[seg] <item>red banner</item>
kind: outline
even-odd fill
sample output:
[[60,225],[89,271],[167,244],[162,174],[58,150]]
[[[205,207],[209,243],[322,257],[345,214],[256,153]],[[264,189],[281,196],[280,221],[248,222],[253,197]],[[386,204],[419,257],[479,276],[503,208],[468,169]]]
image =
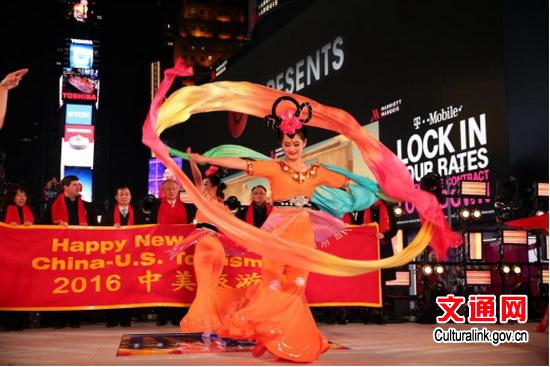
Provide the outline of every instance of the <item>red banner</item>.
[[[196,289],[196,281],[193,269],[193,246],[171,261],[167,252],[194,229],[194,225],[154,225],[132,226],[120,228],[110,227],[10,226],[0,222],[0,310],[42,310],[99,309],[131,307],[168,306],[187,306],[192,302]],[[308,300],[312,306],[345,305],[368,306],[380,306],[380,276],[379,271],[355,277],[338,277],[310,274],[306,291]],[[379,255],[375,225],[351,227],[348,234],[337,240],[332,240],[330,245],[321,250],[348,258],[365,259],[377,259]],[[261,258],[255,254],[248,252],[240,255],[226,257],[226,263],[218,285],[239,288],[258,285],[261,280]]]

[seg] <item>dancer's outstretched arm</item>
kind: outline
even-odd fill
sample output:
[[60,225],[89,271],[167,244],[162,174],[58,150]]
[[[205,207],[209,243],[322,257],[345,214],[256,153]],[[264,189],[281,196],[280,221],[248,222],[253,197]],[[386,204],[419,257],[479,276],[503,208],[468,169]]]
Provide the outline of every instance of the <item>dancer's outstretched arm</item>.
[[202,179],[202,175],[198,166],[195,160],[192,159],[191,156],[192,153],[190,147],[189,149],[188,147],[187,152],[190,157],[189,161],[193,178],[195,185],[197,188],[201,189],[203,185]]
[[219,166],[232,169],[241,170],[246,170],[247,164],[245,160],[238,158],[229,157],[221,158],[208,158],[201,155],[197,153],[192,153],[190,147],[187,151],[190,160],[202,165],[203,164],[207,164]]

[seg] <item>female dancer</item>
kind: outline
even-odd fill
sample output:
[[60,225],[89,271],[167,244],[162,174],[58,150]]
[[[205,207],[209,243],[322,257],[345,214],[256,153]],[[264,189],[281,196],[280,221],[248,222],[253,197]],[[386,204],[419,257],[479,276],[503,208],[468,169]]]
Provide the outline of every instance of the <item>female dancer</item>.
[[[283,160],[259,161],[252,162],[236,158],[206,158],[198,154],[188,151],[191,162],[201,164],[213,164],[234,169],[245,170],[248,175],[267,178],[270,182],[275,208],[261,228],[303,246],[314,248],[315,242],[324,240],[343,229],[343,223],[318,209],[311,199],[313,191],[317,186],[322,185],[338,188],[345,188],[348,182],[347,177],[331,171],[319,165],[305,165],[302,156],[303,150],[307,143],[306,132],[292,110],[290,114],[276,123],[282,148],[285,155]],[[262,281],[259,287],[223,319],[223,328],[216,329],[219,335],[240,339],[251,339],[256,341],[255,355],[261,355],[266,349],[279,358],[299,362],[313,361],[328,348],[328,342],[317,328],[304,295],[308,275],[308,271],[282,263],[268,257],[262,257]]]
[[[304,362],[313,361],[326,349],[326,342],[315,326],[303,297],[303,288],[309,271],[332,275],[348,276],[361,274],[379,269],[404,265],[418,255],[430,243],[438,259],[445,259],[447,248],[461,244],[461,238],[451,230],[435,198],[431,194],[415,188],[407,169],[395,155],[366,132],[354,118],[344,111],[321,104],[301,96],[294,96],[313,106],[315,113],[310,125],[331,130],[343,134],[357,144],[363,159],[373,173],[381,189],[393,199],[414,203],[422,222],[422,227],[413,241],[401,252],[387,259],[369,261],[345,259],[313,249],[313,241],[334,232],[341,222],[314,210],[310,196],[325,199],[337,198],[333,205],[322,205],[324,210],[339,209],[343,201],[351,202],[350,198],[341,196],[348,193],[338,189],[332,194],[326,187],[345,187],[346,178],[321,166],[306,166],[302,160],[301,152],[306,143],[305,136],[299,134],[300,126],[294,117],[299,118],[301,110],[280,115],[272,109],[272,102],[286,93],[247,82],[217,82],[199,86],[182,88],[164,101],[165,96],[177,75],[188,75],[191,71],[179,60],[175,68],[167,70],[143,127],[143,142],[150,147],[166,166],[172,169],[190,197],[208,221],[220,229],[231,239],[263,257],[266,267],[263,284],[233,307],[233,311],[222,318],[223,325],[219,332],[223,336],[243,337],[258,340],[257,354],[261,353],[262,345],[276,355],[287,360]],[[233,111],[261,117],[272,111],[270,122],[285,130],[281,142],[288,157],[282,162],[268,160],[252,162],[236,158],[219,159],[190,154],[191,159],[199,163],[208,162],[266,177],[271,181],[274,197],[280,204],[267,221],[262,231],[209,204],[169,156],[170,148],[163,144],[158,136],[167,128],[186,121],[193,114],[220,110]],[[350,184],[351,197],[360,201],[368,207],[377,196],[370,194],[353,195],[357,187]],[[355,208],[344,208],[348,211],[365,209],[362,205]],[[251,155],[233,155],[247,158]],[[361,180],[349,175],[355,181]]]
[[[181,330],[188,333],[195,332],[201,332],[208,337],[213,331],[220,329],[223,311],[232,305],[231,300],[236,298],[230,291],[218,287],[218,280],[223,268],[225,257],[224,247],[219,239],[220,234],[215,226],[207,222],[200,210],[196,212],[196,229],[184,241],[171,251],[172,258],[191,245],[196,243],[194,255],[194,267],[197,283],[197,292],[194,300],[185,316],[180,323]],[[217,167],[212,166],[205,172],[206,178],[203,179],[200,170],[194,161],[190,161],[191,169],[195,185],[210,204],[230,211],[223,203],[223,191],[226,186],[221,180]]]

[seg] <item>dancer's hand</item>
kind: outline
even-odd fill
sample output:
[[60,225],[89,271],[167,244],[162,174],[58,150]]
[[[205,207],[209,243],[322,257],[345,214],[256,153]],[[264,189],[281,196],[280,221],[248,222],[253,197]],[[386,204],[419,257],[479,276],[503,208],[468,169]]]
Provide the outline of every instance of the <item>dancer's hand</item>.
[[207,158],[197,153],[192,153],[191,149],[189,146],[186,151],[186,152],[188,155],[190,160],[198,164],[206,164],[207,162]]
[[22,69],[15,71],[8,74],[5,77],[0,83],[0,88],[3,88],[9,90],[17,86],[22,78],[29,70],[30,69]]

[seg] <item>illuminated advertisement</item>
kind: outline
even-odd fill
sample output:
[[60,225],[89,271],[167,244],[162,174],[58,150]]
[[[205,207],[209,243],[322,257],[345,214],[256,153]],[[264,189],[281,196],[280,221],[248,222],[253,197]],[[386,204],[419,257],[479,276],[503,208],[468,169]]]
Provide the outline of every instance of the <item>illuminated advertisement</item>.
[[70,47],[70,51],[69,63],[71,68],[76,68],[91,69],[93,65],[93,44],[89,41],[81,43],[76,40],[72,40]]
[[88,1],[86,0],[82,0],[75,2],[75,3],[72,8],[72,14],[75,20],[79,22],[84,22],[87,20],[88,16]]
[[72,104],[66,104],[66,115],[65,122],[66,124],[85,125],[92,125],[92,105]]
[[93,69],[81,69],[65,68],[63,72],[62,89],[62,100],[74,100],[97,101],[99,84],[98,71]]
[[93,169],[90,167],[66,166],[62,165],[61,178],[69,175],[73,175],[77,176],[82,184],[83,188],[81,194],[83,200],[91,202],[92,200],[92,193],[93,173]]
[[[168,169],[156,158],[150,158],[149,161],[148,189],[148,194],[152,194],[156,197],[159,197],[160,190],[160,186],[165,180],[170,179],[175,179],[174,174]],[[182,167],[182,158],[171,158],[179,167]]]
[[62,166],[93,167],[94,149],[94,126],[72,125],[65,125],[65,133],[62,141],[61,162]]

